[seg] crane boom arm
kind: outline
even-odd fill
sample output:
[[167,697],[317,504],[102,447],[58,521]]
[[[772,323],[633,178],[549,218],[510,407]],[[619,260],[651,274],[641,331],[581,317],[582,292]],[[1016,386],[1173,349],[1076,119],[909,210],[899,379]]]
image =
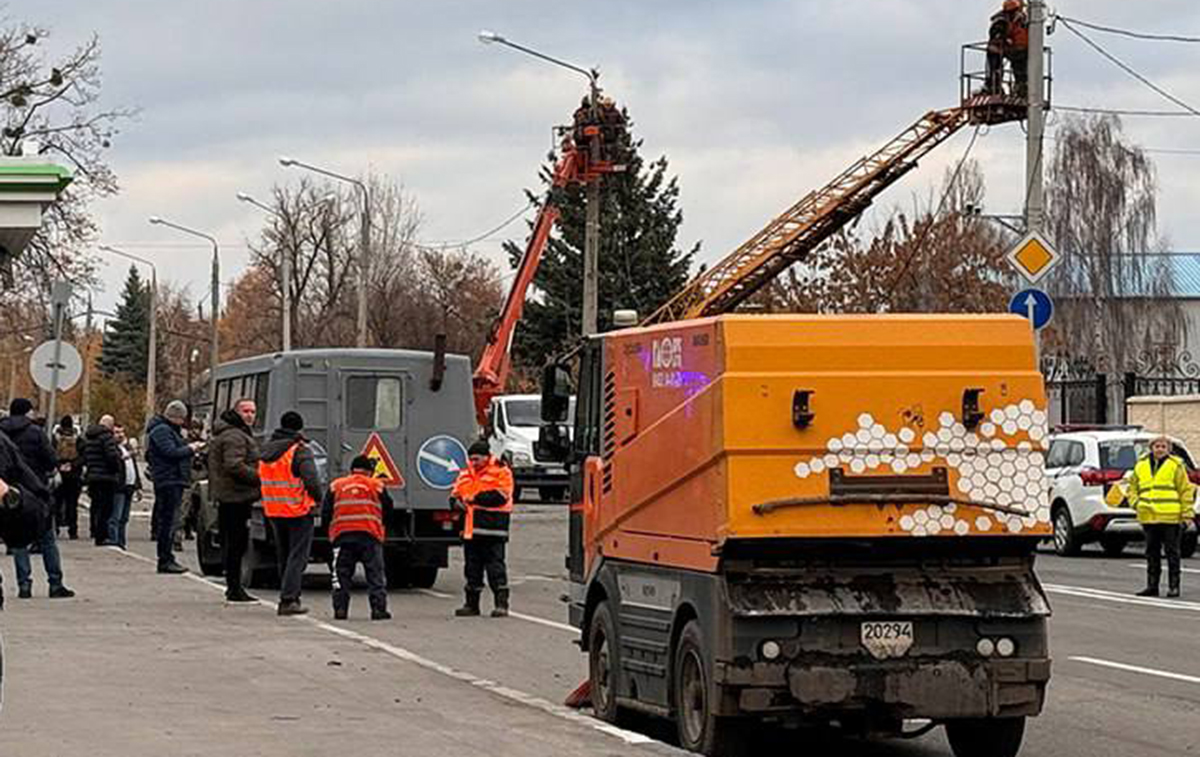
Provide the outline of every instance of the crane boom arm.
[[964,107],[937,111],[930,111],[875,153],[859,160],[822,189],[810,193],[716,265],[698,276],[673,298],[646,319],[643,325],[722,314],[731,311],[789,267],[802,259],[869,207],[875,197],[915,167],[919,160],[970,122],[970,110]]
[[538,214],[503,307],[491,328],[473,378],[474,393],[477,417],[482,425],[485,421],[488,406],[494,397],[502,392],[506,384],[511,363],[511,342],[516,325],[520,321],[528,289],[538,269],[543,252],[560,212],[549,197],[553,189],[562,188],[579,179],[583,155],[570,143],[565,145],[552,177],[552,187]]

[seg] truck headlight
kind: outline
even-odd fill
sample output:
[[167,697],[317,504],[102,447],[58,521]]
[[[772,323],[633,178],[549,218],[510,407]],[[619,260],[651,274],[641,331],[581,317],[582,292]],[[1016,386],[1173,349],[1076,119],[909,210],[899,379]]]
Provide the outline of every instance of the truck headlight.
[[1014,640],[1007,637],[1002,637],[996,643],[996,651],[999,656],[1007,658],[1012,656],[1016,650],[1016,646]]
[[996,651],[996,645],[990,638],[982,638],[977,643],[976,649],[979,655],[983,657],[991,657]]
[[768,661],[772,661],[778,658],[782,651],[780,646],[776,641],[768,640],[762,643],[760,647],[760,653],[763,659]]

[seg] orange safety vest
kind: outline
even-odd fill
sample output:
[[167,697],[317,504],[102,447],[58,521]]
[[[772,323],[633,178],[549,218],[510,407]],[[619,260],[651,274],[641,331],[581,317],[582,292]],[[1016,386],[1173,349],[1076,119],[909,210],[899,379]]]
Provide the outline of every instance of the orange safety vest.
[[295,452],[303,442],[298,442],[290,447],[283,456],[273,461],[259,461],[259,468],[264,516],[274,518],[294,518],[307,516],[315,504],[299,477],[294,474],[292,469]]
[[333,481],[331,488],[333,499],[333,513],[328,533],[330,541],[335,541],[342,534],[352,532],[361,532],[369,534],[382,543],[385,539],[385,528],[381,495],[384,489],[384,482],[363,474],[353,473]]
[[[474,535],[507,538],[513,509],[514,482],[511,469],[490,457],[487,463],[479,472],[469,465],[460,472],[451,493],[466,505],[467,511],[462,538],[470,540]],[[504,506],[488,508],[475,503],[474,499],[478,494],[491,490],[499,491],[507,497]]]

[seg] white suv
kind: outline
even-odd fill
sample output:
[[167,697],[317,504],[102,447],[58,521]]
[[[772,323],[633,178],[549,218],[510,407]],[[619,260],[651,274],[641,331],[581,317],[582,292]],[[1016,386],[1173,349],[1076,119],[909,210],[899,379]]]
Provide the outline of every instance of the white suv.
[[[1158,436],[1137,427],[1068,427],[1065,431],[1051,435],[1046,458],[1047,475],[1052,484],[1051,499],[1055,551],[1061,555],[1077,555],[1084,544],[1098,540],[1107,555],[1119,556],[1129,542],[1145,539],[1134,510],[1127,507],[1109,507],[1105,498],[1112,485],[1121,480],[1140,458],[1148,452],[1150,441]],[[1200,481],[1193,459],[1181,442],[1173,439],[1173,453],[1183,459],[1193,482]],[[1182,555],[1190,558],[1197,549],[1197,523],[1189,523],[1183,538]]]

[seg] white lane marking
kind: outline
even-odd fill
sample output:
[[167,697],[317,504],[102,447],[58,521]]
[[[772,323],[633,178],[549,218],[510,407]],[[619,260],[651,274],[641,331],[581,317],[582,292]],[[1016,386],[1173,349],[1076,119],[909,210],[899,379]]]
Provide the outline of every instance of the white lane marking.
[[[617,727],[567,707],[555,704],[544,699],[465,672],[421,656],[411,651],[378,639],[307,616],[294,616],[290,619],[307,622],[322,630],[359,643],[420,667],[484,690],[504,698],[619,739],[628,744],[635,745],[659,743],[648,736]],[[210,579],[189,572],[180,576],[224,592],[225,586]],[[110,551],[150,564],[156,564],[156,560],[114,547]],[[258,604],[273,608],[272,603],[260,599]],[[536,619],[536,621],[548,624],[553,622]],[[532,616],[522,616],[522,619],[532,619]],[[563,626],[573,631],[569,626]]]
[[1109,668],[1195,684],[1200,684],[1200,676],[1195,676],[1122,663],[1084,656],[1069,656],[1068,660]]
[[[510,611],[509,615],[514,618],[571,633],[578,633],[578,629],[566,624],[538,617]],[[417,592],[443,599],[454,599],[452,595],[442,593],[427,589],[421,589]]]
[[1043,584],[1043,588],[1050,593],[1131,605],[1164,609],[1200,612],[1200,603],[1176,600],[1141,597],[1085,587],[1070,586],[1051,584]]
[[[1147,566],[1143,563],[1129,563],[1127,567],[1138,570],[1145,571]],[[1181,571],[1185,573],[1200,574],[1200,569],[1182,567]]]
[[454,599],[453,595],[430,589],[418,589],[417,593],[423,594],[441,599]]

